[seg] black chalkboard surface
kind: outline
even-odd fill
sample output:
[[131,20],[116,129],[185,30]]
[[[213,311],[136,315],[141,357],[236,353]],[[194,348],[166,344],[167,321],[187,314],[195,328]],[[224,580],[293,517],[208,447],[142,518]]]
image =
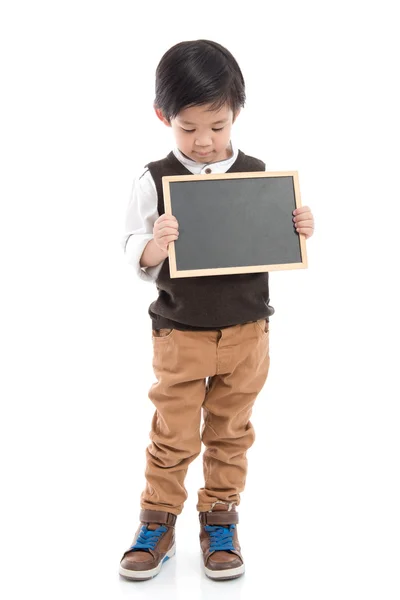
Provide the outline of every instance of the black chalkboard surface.
[[305,236],[296,232],[293,221],[293,210],[301,205],[297,172],[257,172],[170,176],[162,177],[166,214],[173,214],[179,223],[179,239],[169,244],[170,278],[256,272],[303,268],[307,267]]

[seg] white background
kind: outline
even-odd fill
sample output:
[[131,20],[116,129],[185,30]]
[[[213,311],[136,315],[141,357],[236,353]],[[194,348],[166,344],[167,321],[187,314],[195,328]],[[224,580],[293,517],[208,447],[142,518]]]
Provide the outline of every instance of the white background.
[[[173,600],[206,598],[398,599],[400,594],[399,383],[399,158],[398,29],[394,2],[212,2],[55,1],[19,2],[2,2],[0,16],[1,96],[1,352],[1,589],[3,598],[164,598]],[[144,484],[144,456],[153,408],[146,393],[153,382],[151,328],[147,308],[156,295],[155,285],[140,281],[126,263],[120,243],[132,180],[148,161],[164,157],[174,145],[171,131],[154,116],[154,71],[164,52],[178,41],[202,38],[215,40],[227,47],[240,63],[247,86],[247,103],[232,131],[237,145],[246,153],[263,159],[271,170],[298,170],[303,204],[311,206],[317,229],[307,244],[309,269],[271,274],[271,302],[276,311],[271,320],[271,371],[252,415],[257,438],[249,453],[248,482],[241,501],[239,533],[248,571],[240,580],[218,584],[206,579],[201,570],[196,507],[197,490],[202,484],[201,456],[191,465],[186,482],[189,496],[177,525],[177,554],[154,581],[138,584],[120,579],[117,566],[138,525],[139,496]]]

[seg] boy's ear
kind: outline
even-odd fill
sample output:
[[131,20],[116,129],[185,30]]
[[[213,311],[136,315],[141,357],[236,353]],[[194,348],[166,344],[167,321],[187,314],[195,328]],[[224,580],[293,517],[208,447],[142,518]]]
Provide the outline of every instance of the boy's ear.
[[239,108],[233,117],[232,125],[236,120],[241,111],[241,109]]
[[155,112],[157,116],[163,123],[169,127],[171,127],[171,125],[164,116],[161,110],[155,107],[154,108]]

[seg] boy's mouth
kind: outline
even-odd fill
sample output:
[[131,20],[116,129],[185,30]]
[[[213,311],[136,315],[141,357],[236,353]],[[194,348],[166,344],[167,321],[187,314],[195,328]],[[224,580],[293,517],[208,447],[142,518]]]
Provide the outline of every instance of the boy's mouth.
[[198,155],[202,157],[208,156],[212,153],[210,152],[204,153],[196,152],[194,152]]

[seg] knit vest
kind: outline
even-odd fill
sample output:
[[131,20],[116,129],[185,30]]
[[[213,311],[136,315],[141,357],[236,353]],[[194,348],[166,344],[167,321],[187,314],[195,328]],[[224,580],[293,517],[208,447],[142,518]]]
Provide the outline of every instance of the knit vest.
[[[156,281],[159,298],[150,304],[149,311],[153,329],[172,328],[183,330],[214,330],[266,318],[268,321],[275,309],[269,305],[269,272],[177,278],[170,278],[169,258],[166,257]],[[165,213],[162,180],[163,176],[193,174],[171,152],[163,159],[146,164],[155,182],[158,198],[158,212],[160,216]],[[265,171],[265,163],[258,159],[247,155],[239,150],[237,159],[226,173],[240,172]]]

